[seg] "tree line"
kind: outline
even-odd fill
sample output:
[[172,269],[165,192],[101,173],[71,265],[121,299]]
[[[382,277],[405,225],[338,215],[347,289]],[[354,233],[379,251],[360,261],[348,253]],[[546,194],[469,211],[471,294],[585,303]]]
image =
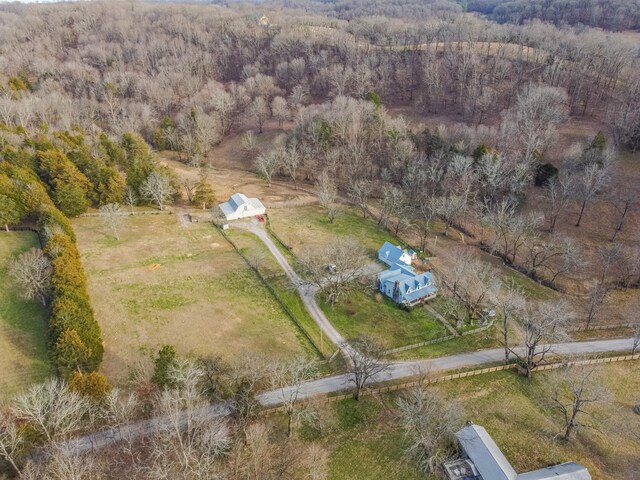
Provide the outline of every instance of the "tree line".
[[632,0],[583,0],[578,2],[569,0],[541,0],[527,1],[497,0],[471,0],[467,2],[468,10],[482,13],[488,15],[492,19],[501,23],[512,23],[521,24],[532,19],[539,19],[559,26],[566,25],[581,25],[601,28],[614,31],[631,30],[640,30],[640,3]]

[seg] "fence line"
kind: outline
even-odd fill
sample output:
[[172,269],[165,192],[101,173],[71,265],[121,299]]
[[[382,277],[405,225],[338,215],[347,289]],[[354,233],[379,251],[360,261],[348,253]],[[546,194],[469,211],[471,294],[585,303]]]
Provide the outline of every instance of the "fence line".
[[[490,367],[447,375],[429,379],[420,379],[402,383],[378,387],[368,388],[362,391],[360,395],[370,395],[397,391],[420,386],[435,384],[457,379],[470,377],[513,369],[517,369],[519,365],[515,363]],[[640,353],[628,355],[576,361],[560,362],[538,366],[533,369],[534,372],[550,370],[567,367],[602,364],[634,360],[640,360]],[[332,403],[354,397],[351,392],[332,396],[324,395],[320,395],[300,401],[299,404],[316,403]],[[264,409],[261,414],[266,415],[283,410],[282,406]]]
[[461,337],[462,336],[470,335],[480,333],[490,328],[494,325],[495,319],[488,324],[484,326],[471,330],[466,331],[458,335],[452,335],[454,334],[446,335],[430,340],[387,350],[383,352],[386,355],[410,350],[420,348],[424,346],[428,346]]
[[[138,211],[130,212],[132,211],[127,211],[123,210],[120,214],[122,216],[148,215],[170,215],[174,213],[169,210],[152,210]],[[104,215],[99,212],[91,213],[84,213],[77,216],[79,217],[99,217]]]
[[319,355],[326,360],[326,357],[314,340],[304,327],[298,318],[284,301],[273,287],[260,272],[241,251],[237,246],[222,229],[218,229],[221,234],[241,257],[249,267],[257,276],[260,281],[268,290],[301,333],[310,343]]
[[593,325],[588,328],[582,327],[574,327],[567,330],[569,332],[579,332],[584,331],[586,332],[594,330],[605,330],[623,328],[630,328],[634,327],[634,323],[617,323],[619,324],[601,325]]

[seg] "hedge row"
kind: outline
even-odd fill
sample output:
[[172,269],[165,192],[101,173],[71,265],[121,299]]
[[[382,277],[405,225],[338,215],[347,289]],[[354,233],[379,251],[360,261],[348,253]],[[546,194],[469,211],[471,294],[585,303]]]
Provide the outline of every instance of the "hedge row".
[[101,332],[90,303],[86,278],[75,242],[75,236],[69,221],[61,212],[51,205],[44,208],[39,212],[38,225],[41,237],[45,244],[45,252],[52,262],[52,298],[48,332],[51,357],[58,371],[62,376],[69,377],[73,371],[88,372],[96,370],[102,361],[103,351]]

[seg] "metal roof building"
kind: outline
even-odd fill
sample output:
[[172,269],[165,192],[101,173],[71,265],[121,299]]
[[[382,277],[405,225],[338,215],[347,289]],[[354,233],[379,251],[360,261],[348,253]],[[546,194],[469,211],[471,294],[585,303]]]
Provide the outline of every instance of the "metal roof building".
[[461,448],[468,460],[468,469],[459,459],[444,465],[447,474],[451,480],[591,480],[591,476],[585,467],[574,462],[568,462],[521,474],[517,473],[488,433],[483,427],[469,423],[455,434]]

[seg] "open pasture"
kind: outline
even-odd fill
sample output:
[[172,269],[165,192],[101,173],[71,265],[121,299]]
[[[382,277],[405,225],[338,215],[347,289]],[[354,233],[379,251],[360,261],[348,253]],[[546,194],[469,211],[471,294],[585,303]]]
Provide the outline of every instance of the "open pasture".
[[79,218],[74,222],[84,266],[88,277],[92,302],[105,339],[104,372],[114,381],[122,380],[129,369],[138,361],[153,354],[162,344],[172,344],[181,355],[219,355],[228,359],[238,358],[247,353],[262,353],[280,357],[306,353],[309,348],[278,304],[243,260],[220,234],[208,223],[181,224],[175,215],[143,215],[124,218],[120,242],[111,237],[98,217]]

